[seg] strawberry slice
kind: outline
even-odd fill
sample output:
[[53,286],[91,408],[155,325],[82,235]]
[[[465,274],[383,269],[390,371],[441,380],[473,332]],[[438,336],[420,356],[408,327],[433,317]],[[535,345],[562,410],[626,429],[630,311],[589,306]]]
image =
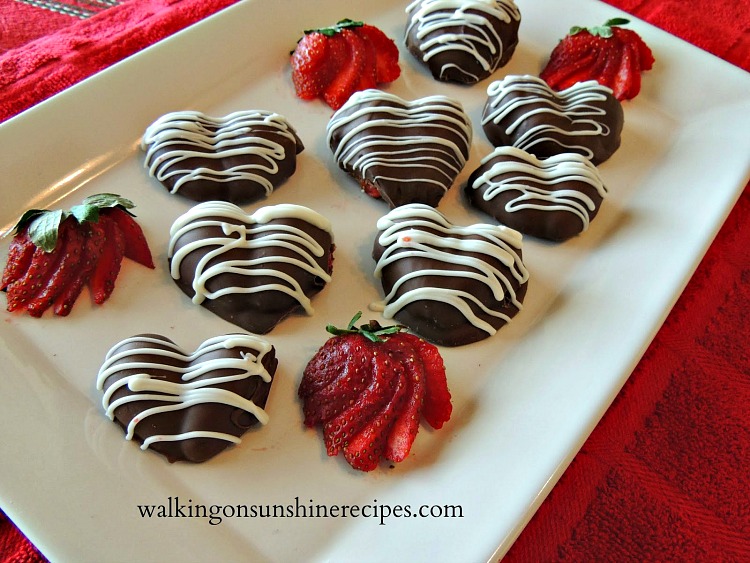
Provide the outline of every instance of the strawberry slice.
[[377,353],[371,348],[370,353],[373,376],[369,384],[350,406],[332,418],[326,421],[324,427],[324,437],[328,455],[336,456],[342,446],[346,446],[351,438],[362,429],[375,414],[392,398],[396,390],[395,385],[398,378],[397,371],[393,369],[393,365],[387,354]]
[[41,317],[46,310],[53,305],[54,301],[64,290],[67,284],[74,278],[81,260],[84,243],[84,236],[74,219],[70,217],[63,222],[60,228],[57,246],[54,252],[60,255],[56,266],[49,276],[45,285],[26,305],[27,312],[33,317]]
[[9,247],[8,259],[3,272],[2,280],[0,283],[0,290],[5,290],[9,284],[13,283],[23,276],[30,266],[34,253],[35,247],[28,234],[25,228],[14,236]]
[[116,222],[105,215],[100,215],[99,222],[104,232],[104,243],[103,251],[95,266],[88,283],[96,304],[102,304],[109,298],[114,289],[116,280],[119,274],[125,250],[125,238]]
[[366,40],[369,45],[369,50],[373,51],[375,55],[376,79],[377,83],[389,83],[399,78],[401,71],[398,63],[399,55],[398,46],[378,28],[369,24],[365,24],[355,31]]
[[312,32],[304,35],[291,57],[292,79],[297,96],[303,99],[310,100],[317,98],[322,93],[323,89],[333,76],[335,69],[330,63],[329,42],[326,36],[318,32]]
[[424,367],[425,379],[425,394],[422,415],[428,424],[435,429],[440,429],[451,418],[452,410],[451,395],[447,383],[447,377],[444,362],[436,346],[412,334],[404,333],[400,336],[409,342],[415,349]]
[[357,85],[363,72],[365,61],[365,53],[366,45],[364,41],[351,30],[346,29],[340,32],[347,45],[347,57],[348,63],[342,67],[323,92],[323,98],[330,107],[335,110],[341,107],[357,89]]
[[76,275],[68,283],[55,301],[53,310],[56,315],[61,316],[67,316],[71,311],[73,306],[89,279],[104,249],[105,239],[105,235],[104,230],[99,223],[91,223],[85,237],[81,260]]
[[304,412],[306,425],[311,427],[320,422],[324,422],[337,415],[349,405],[369,383],[370,376],[368,368],[369,358],[365,351],[369,346],[368,340],[360,335],[358,337],[330,339],[307,366],[303,374],[303,382],[298,391],[298,395],[305,400]]
[[115,221],[123,234],[125,242],[125,257],[151,269],[155,269],[152,254],[149,247],[142,229],[130,213],[120,207],[113,207],[102,210],[101,213],[106,215]]
[[392,397],[386,404],[349,442],[343,449],[344,457],[353,468],[364,471],[372,471],[377,467],[386,449],[389,435],[396,420],[397,414],[401,409],[407,395],[408,382],[406,372],[402,367],[396,374],[395,390]]
[[53,251],[49,252],[36,246],[29,266],[24,275],[12,283],[8,285],[7,290],[8,305],[7,310],[12,312],[23,307],[39,293],[46,284],[48,279],[56,267],[61,257],[61,253]]
[[556,90],[565,90],[578,82],[594,80],[612,89],[615,97],[619,100],[633,99],[641,90],[641,73],[651,69],[654,63],[654,58],[650,49],[636,32],[620,27],[630,22],[621,18],[613,18],[601,26],[587,28],[573,27],[568,35],[562,39],[552,51],[549,60],[539,75],[551,87]]
[[408,456],[412,445],[418,433],[425,391],[425,373],[423,364],[413,347],[397,335],[388,339],[386,343],[392,358],[397,359],[406,370],[406,400],[398,413],[387,439],[386,447],[383,456],[394,462],[401,462]]

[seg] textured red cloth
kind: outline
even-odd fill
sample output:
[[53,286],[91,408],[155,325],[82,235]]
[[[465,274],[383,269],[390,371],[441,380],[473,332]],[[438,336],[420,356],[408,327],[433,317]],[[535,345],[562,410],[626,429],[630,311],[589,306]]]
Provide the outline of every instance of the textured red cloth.
[[[750,258],[750,185],[745,191],[655,339],[609,410],[507,555],[506,562],[575,561],[750,561],[750,374]],[[8,0],[0,0],[0,122],[58,91],[233,2],[229,0],[131,0],[83,22]],[[606,0],[611,4],[670,32],[750,72],[750,1],[702,0]],[[43,562],[44,559],[0,512],[0,562]]]

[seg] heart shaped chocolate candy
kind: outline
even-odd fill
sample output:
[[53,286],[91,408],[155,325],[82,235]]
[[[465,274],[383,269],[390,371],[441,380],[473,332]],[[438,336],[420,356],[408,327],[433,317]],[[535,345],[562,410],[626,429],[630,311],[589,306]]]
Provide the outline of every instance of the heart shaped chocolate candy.
[[482,114],[482,126],[489,141],[495,146],[511,145],[543,158],[564,152],[572,152],[584,155],[595,164],[603,163],[619,148],[624,120],[622,105],[613,95],[610,89],[592,80],[578,83],[557,93],[540,78],[528,75],[508,75],[504,79],[491,83],[487,90],[488,98]]
[[296,157],[304,148],[294,129],[282,115],[262,110],[237,111],[224,117],[212,117],[196,111],[180,111],[164,115],[147,128],[140,146],[146,152],[145,165],[150,175],[160,181],[170,192],[197,201],[220,200],[243,204],[265,197],[296,171]]
[[395,318],[425,339],[440,345],[457,346],[471,343],[491,336],[520,310],[527,288],[528,272],[522,260],[522,235],[516,231],[500,225],[477,224],[466,227],[453,225],[446,217],[432,207],[421,204],[410,204],[395,208],[377,222],[378,233],[373,248],[373,257],[376,262],[375,276],[381,280],[385,296],[384,301],[372,305],[388,319]]
[[220,317],[250,332],[265,334],[284,318],[298,309],[313,314],[310,298],[321,290],[331,279],[334,244],[330,222],[325,217],[306,207],[289,204],[262,207],[250,215],[235,205],[225,202],[205,202],[195,206],[176,220],[171,228],[168,254],[171,276],[182,290],[196,304],[202,305]]
[[97,377],[97,388],[103,392],[102,404],[108,417],[124,427],[127,440],[136,439],[144,450],[149,448],[165,456],[170,462],[179,461],[204,462],[230,446],[240,442],[240,438],[249,428],[258,423],[267,424],[268,416],[264,409],[277,366],[274,347],[260,337],[244,334],[230,334],[207,339],[191,354],[186,353],[171,340],[161,335],[143,334],[128,338],[113,346],[107,354]]
[[564,241],[585,231],[598,212],[607,191],[596,167],[582,155],[575,153],[563,153],[541,160],[523,150],[512,147],[498,147],[481,161],[480,165],[470,176],[465,188],[465,193],[471,205],[492,216],[501,223],[525,234],[553,241]]
[[518,31],[521,20],[521,13],[513,0],[415,0],[406,7],[408,21],[405,36],[405,43],[410,52],[420,61],[427,65],[435,79],[444,81],[473,84],[488,77],[510,60],[518,41]]
[[327,128],[327,139],[337,164],[359,182],[365,192],[374,197],[381,197],[392,207],[415,202],[436,206],[451,186],[468,159],[472,135],[471,123],[460,103],[444,96],[431,96],[411,101],[377,90],[371,89],[355,93],[332,117]]

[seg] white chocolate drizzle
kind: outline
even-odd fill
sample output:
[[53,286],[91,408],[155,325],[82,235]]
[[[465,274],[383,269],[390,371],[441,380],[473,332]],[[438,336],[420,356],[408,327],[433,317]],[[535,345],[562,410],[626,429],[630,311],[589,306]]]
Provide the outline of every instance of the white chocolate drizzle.
[[[230,293],[254,293],[266,291],[278,291],[294,297],[308,314],[314,313],[310,300],[305,294],[298,281],[271,265],[275,263],[284,262],[320,278],[327,284],[331,278],[330,274],[315,261],[327,251],[309,234],[298,227],[276,223],[269,224],[272,220],[287,218],[301,220],[327,232],[332,235],[331,223],[323,216],[306,207],[290,204],[263,207],[249,215],[236,205],[226,202],[212,201],[198,204],[175,221],[171,227],[168,255],[171,262],[170,271],[172,278],[176,280],[180,278],[180,266],[185,257],[192,252],[207,248],[208,250],[197,265],[192,285],[194,291],[193,302],[198,305],[206,299],[214,299]],[[213,292],[209,291],[206,286],[210,278],[227,273],[249,276],[276,278],[277,283],[268,283],[250,287],[229,286]],[[251,259],[221,260],[221,256],[235,249],[273,249],[274,247],[294,253],[291,257],[269,252]],[[174,247],[178,239],[189,231],[207,227],[215,227],[221,230],[223,236],[199,239],[178,248]]]
[[[355,93],[332,117],[327,126],[327,140],[330,147],[333,135],[341,130],[341,138],[334,150],[334,158],[340,166],[360,172],[363,177],[377,184],[381,179],[410,185],[416,181],[434,185],[445,191],[449,189],[458,174],[463,168],[469,155],[472,133],[471,122],[459,102],[445,96],[431,96],[411,101],[404,100],[397,96],[373,88]],[[382,167],[389,172],[389,176],[367,175],[372,167]],[[432,179],[420,170],[433,170],[443,178]],[[457,136],[460,142],[452,141]]]
[[[521,259],[522,234],[503,225],[476,224],[466,227],[452,225],[445,216],[432,207],[424,204],[408,204],[393,209],[377,222],[379,233],[378,243],[386,249],[377,262],[374,274],[380,280],[384,268],[397,261],[414,257],[428,259],[435,262],[434,268],[413,271],[398,280],[383,301],[371,304],[371,310],[382,311],[384,318],[391,319],[405,306],[415,301],[424,300],[448,303],[463,313],[469,323],[491,335],[497,330],[474,313],[471,305],[478,307],[484,314],[509,321],[511,317],[499,310],[491,309],[467,291],[431,286],[409,290],[398,296],[399,290],[406,281],[422,276],[461,277],[479,280],[488,286],[496,302],[502,302],[507,299],[519,310],[523,304],[516,298],[511,279],[520,284],[527,283],[529,274]],[[458,269],[439,266],[442,264],[462,266]],[[479,254],[487,259],[470,256],[469,253]],[[505,267],[501,269],[491,263],[499,262]]]
[[[415,37],[424,62],[427,63],[438,54],[449,51],[462,51],[470,54],[479,64],[484,71],[492,73],[499,67],[505,47],[500,36],[493,26],[493,20],[498,20],[507,24],[520,21],[521,14],[513,0],[416,0],[406,8],[406,12],[411,14],[406,30],[407,37],[416,26]],[[479,77],[454,64],[446,64],[441,67],[440,76],[442,77],[452,68],[470,77],[472,82],[478,81]],[[493,56],[489,59],[481,55],[480,48],[486,48]],[[464,28],[464,32],[458,32],[455,28]]]
[[486,188],[482,196],[485,201],[490,201],[506,192],[513,192],[517,195],[509,200],[504,207],[506,212],[511,213],[532,209],[548,212],[560,211],[575,214],[580,220],[584,231],[589,227],[591,214],[597,207],[594,201],[581,189],[559,188],[559,184],[586,184],[602,198],[608,194],[597,168],[585,157],[576,153],[562,153],[542,160],[520,149],[512,147],[499,147],[482,159],[481,166],[496,161],[470,185],[473,189]]
[[[162,182],[173,177],[177,178],[170,193],[177,193],[184,185],[197,180],[209,180],[217,183],[244,180],[255,182],[264,188],[267,196],[275,188],[269,177],[279,173],[279,163],[287,157],[283,144],[274,141],[267,131],[262,134],[255,134],[259,127],[271,128],[273,134],[296,143],[297,138],[287,119],[278,114],[260,110],[247,110],[232,113],[224,117],[211,117],[197,111],[182,111],[169,113],[159,118],[147,128],[141,142],[141,149],[146,151],[145,166],[151,176]],[[195,157],[217,162],[215,167],[186,167],[181,163]],[[252,155],[259,157],[259,161],[246,159],[236,158],[244,155]],[[226,168],[220,162],[234,159],[235,164]],[[158,150],[165,152],[157,156]]]
[[[246,334],[231,334],[211,338],[202,343],[193,354],[186,354],[176,345],[163,339],[143,335],[131,337],[120,342],[109,350],[97,376],[97,389],[104,391],[102,404],[107,416],[113,421],[116,409],[125,404],[140,401],[158,401],[160,405],[146,409],[130,421],[126,429],[126,440],[133,440],[137,425],[153,415],[185,409],[198,404],[218,403],[241,409],[251,414],[263,425],[267,424],[269,418],[266,412],[252,401],[228,390],[215,386],[256,376],[268,383],[272,378],[262,363],[264,357],[273,348],[267,341],[257,336]],[[144,440],[141,448],[145,450],[154,442],[185,440],[191,438],[213,438],[239,444],[240,439],[234,435],[211,431],[195,430],[190,432],[172,435],[156,434]],[[240,348],[234,357],[200,359],[218,350],[230,350]],[[152,376],[155,371],[165,371],[178,374],[181,382],[171,382]],[[124,370],[133,370],[137,372],[121,378],[104,390],[106,380]],[[236,374],[197,379],[201,377],[222,370],[234,370]],[[113,393],[124,387],[133,392],[112,401]],[[138,345],[124,351],[120,351],[125,345]],[[134,356],[143,356],[136,361]]]
[[[498,125],[503,122],[507,136],[512,136],[515,131],[526,125],[527,119],[543,114],[565,118],[569,126],[564,129],[545,122],[530,128],[513,140],[513,146],[533,153],[536,145],[547,142],[554,143],[562,147],[561,152],[579,152],[591,159],[594,155],[591,149],[576,142],[576,137],[608,136],[611,128],[603,121],[607,114],[603,104],[612,90],[593,80],[581,82],[559,92],[554,91],[540,78],[529,75],[510,75],[501,80],[491,83],[486,91],[489,97],[482,119],[483,126],[491,122]],[[512,121],[506,122],[510,113],[520,111],[519,115]]]

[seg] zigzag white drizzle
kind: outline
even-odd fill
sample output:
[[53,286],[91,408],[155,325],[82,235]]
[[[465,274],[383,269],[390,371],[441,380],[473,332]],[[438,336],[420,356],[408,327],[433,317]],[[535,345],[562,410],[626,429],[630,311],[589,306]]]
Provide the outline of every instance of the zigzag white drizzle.
[[[107,378],[124,370],[144,370],[120,379],[107,388],[103,395],[102,404],[108,417],[113,421],[115,409],[124,404],[139,401],[157,401],[164,404],[145,410],[131,420],[126,429],[126,439],[132,440],[137,425],[153,415],[187,408],[196,404],[219,403],[241,409],[251,414],[262,424],[267,424],[269,418],[266,412],[252,401],[225,389],[214,387],[223,383],[258,376],[266,382],[271,382],[271,376],[262,364],[263,358],[273,347],[265,340],[256,336],[245,334],[234,334],[215,337],[205,341],[191,354],[186,354],[176,345],[161,339],[145,336],[136,336],[123,340],[110,349],[97,376],[97,389],[102,390]],[[147,449],[153,442],[175,441],[193,438],[214,438],[236,443],[241,439],[233,435],[218,432],[198,430],[174,435],[154,435],[144,440],[141,449]],[[198,360],[214,351],[235,348],[249,349],[257,354],[240,350],[235,357]],[[181,374],[182,383],[175,383],[151,377],[152,370],[161,370]],[[200,376],[214,371],[227,369],[240,370],[234,375],[195,380]],[[125,387],[134,392],[111,402],[112,396],[118,389]],[[148,361],[134,361],[129,359],[137,355],[148,355],[155,359]],[[120,352],[116,350],[133,343],[143,343],[140,347]],[[175,360],[184,365],[195,362],[191,367],[179,367],[168,364]]]
[[[520,20],[521,14],[513,0],[416,0],[405,9],[408,14],[416,8],[409,21],[406,31],[407,37],[416,26],[415,38],[420,42],[418,46],[425,63],[440,53],[453,50],[467,52],[478,62],[485,71],[494,72],[499,66],[505,46],[492,24],[493,19],[507,23]],[[479,77],[471,74],[455,64],[442,66],[440,74],[441,78],[451,67],[470,76],[475,83]],[[479,51],[480,46],[488,49],[493,56],[493,60],[484,59]],[[471,32],[457,33],[454,28],[458,26],[468,28]],[[428,35],[438,32],[433,38],[425,39]],[[481,13],[468,13],[469,10]]]
[[[292,226],[279,224],[267,225],[273,219],[288,218],[299,219],[332,234],[330,223],[325,217],[306,207],[290,204],[282,204],[260,208],[251,215],[246,214],[241,208],[228,202],[212,201],[198,204],[175,221],[171,227],[168,256],[171,260],[171,276],[176,280],[180,278],[180,265],[187,255],[204,247],[216,247],[208,251],[198,264],[192,285],[195,294],[191,301],[198,305],[205,299],[214,299],[230,293],[253,293],[265,291],[279,291],[294,297],[309,315],[313,312],[310,299],[306,296],[296,280],[273,267],[249,268],[277,262],[286,262],[321,278],[327,283],[332,277],[316,263],[315,257],[322,257],[326,251],[307,232]],[[278,283],[265,284],[255,287],[226,287],[214,292],[207,291],[206,284],[211,278],[226,273],[238,274],[246,276],[268,276],[278,279]],[[251,260],[219,260],[216,264],[209,266],[210,261],[234,249],[275,248],[294,251],[295,257],[280,256],[274,253]],[[197,240],[175,250],[176,241],[185,233],[204,227],[219,227],[225,236]]]
[[[273,191],[273,183],[262,174],[274,175],[279,172],[278,162],[286,158],[284,146],[270,139],[267,131],[261,137],[253,132],[260,126],[272,128],[277,135],[296,144],[296,137],[291,126],[282,115],[260,110],[235,111],[224,117],[211,117],[197,111],[183,111],[170,113],[161,117],[148,127],[141,142],[141,148],[146,152],[145,165],[151,177],[155,177],[162,182],[168,178],[178,177],[170,193],[177,193],[185,184],[198,180],[210,180],[216,182],[227,182],[235,180],[249,180],[257,183],[265,189],[267,195]],[[199,157],[217,161],[243,155],[254,155],[262,158],[262,163],[243,162],[225,169],[217,163],[215,168],[204,167],[186,168],[180,164],[190,158]],[[166,153],[156,157],[157,151],[168,149]],[[192,150],[183,148],[187,144]]]
[[[374,275],[379,280],[382,276],[382,270],[396,261],[413,257],[425,258],[436,261],[436,266],[432,269],[413,271],[398,280],[383,301],[370,305],[371,310],[382,311],[385,318],[391,319],[405,306],[415,301],[426,300],[448,303],[463,313],[469,323],[491,335],[497,330],[473,312],[470,304],[477,305],[485,314],[509,321],[510,317],[501,311],[490,309],[470,293],[453,289],[437,287],[422,287],[407,291],[399,297],[395,297],[402,285],[409,280],[422,276],[464,277],[479,280],[488,286],[498,303],[509,297],[514,306],[520,309],[522,304],[516,297],[509,275],[521,284],[528,281],[529,274],[520,257],[522,234],[502,225],[476,224],[466,227],[453,225],[442,214],[432,207],[422,204],[408,204],[393,209],[378,221],[377,227],[380,232],[378,243],[386,249],[376,264]],[[488,262],[498,260],[507,268],[507,273],[493,266]],[[459,271],[440,267],[441,263],[464,266]],[[474,253],[486,256],[487,261],[466,255]],[[468,236],[479,236],[480,240],[463,238]],[[425,229],[435,230],[436,234]]]
[[[610,129],[603,121],[606,112],[601,105],[607,98],[606,93],[612,93],[610,89],[593,80],[580,82],[569,88],[559,92],[554,91],[540,78],[529,75],[511,75],[489,85],[487,92],[489,99],[482,118],[482,126],[492,122],[499,125],[512,112],[531,106],[505,127],[506,134],[511,135],[530,117],[545,113],[569,119],[570,127],[565,130],[549,124],[544,124],[532,127],[516,139],[512,145],[532,153],[535,145],[546,142],[555,143],[566,149],[562,152],[580,152],[591,159],[594,155],[593,150],[575,143],[575,137],[604,136],[610,134]],[[510,97],[511,93],[521,94],[517,97]]]
[[[373,88],[355,93],[332,117],[327,126],[327,143],[331,146],[332,135],[340,130],[345,131],[334,153],[336,163],[361,172],[362,176],[376,183],[382,179],[403,183],[424,182],[439,186],[445,193],[466,162],[469,153],[472,133],[471,123],[459,102],[445,96],[431,96],[412,101],[406,101],[397,96]],[[419,175],[419,169],[434,169],[444,176],[444,181],[431,180]],[[393,174],[389,176],[366,176],[368,170],[375,166],[387,167]],[[463,142],[459,144],[440,136],[442,131],[448,131],[452,137],[458,134]],[[440,162],[447,166],[454,176],[444,172],[433,162]],[[372,133],[373,128],[389,128],[387,132]],[[409,130],[418,125],[422,129],[418,134]],[[362,124],[352,127],[352,122],[363,118]],[[437,144],[440,148],[426,147],[424,143]],[[384,113],[392,117],[370,117]],[[397,176],[398,171],[404,171],[403,175]]]
[[499,147],[482,159],[481,166],[500,157],[508,157],[514,159],[495,162],[489,169],[475,179],[471,186],[475,190],[486,185],[487,189],[482,196],[485,201],[489,201],[508,191],[517,192],[517,196],[508,201],[504,208],[509,213],[532,209],[550,212],[560,211],[572,213],[582,221],[584,231],[589,227],[591,213],[596,209],[596,205],[590,197],[580,190],[557,188],[559,184],[572,182],[587,184],[604,199],[607,191],[596,167],[582,155],[575,153],[562,153],[542,160],[520,149],[512,147]]

